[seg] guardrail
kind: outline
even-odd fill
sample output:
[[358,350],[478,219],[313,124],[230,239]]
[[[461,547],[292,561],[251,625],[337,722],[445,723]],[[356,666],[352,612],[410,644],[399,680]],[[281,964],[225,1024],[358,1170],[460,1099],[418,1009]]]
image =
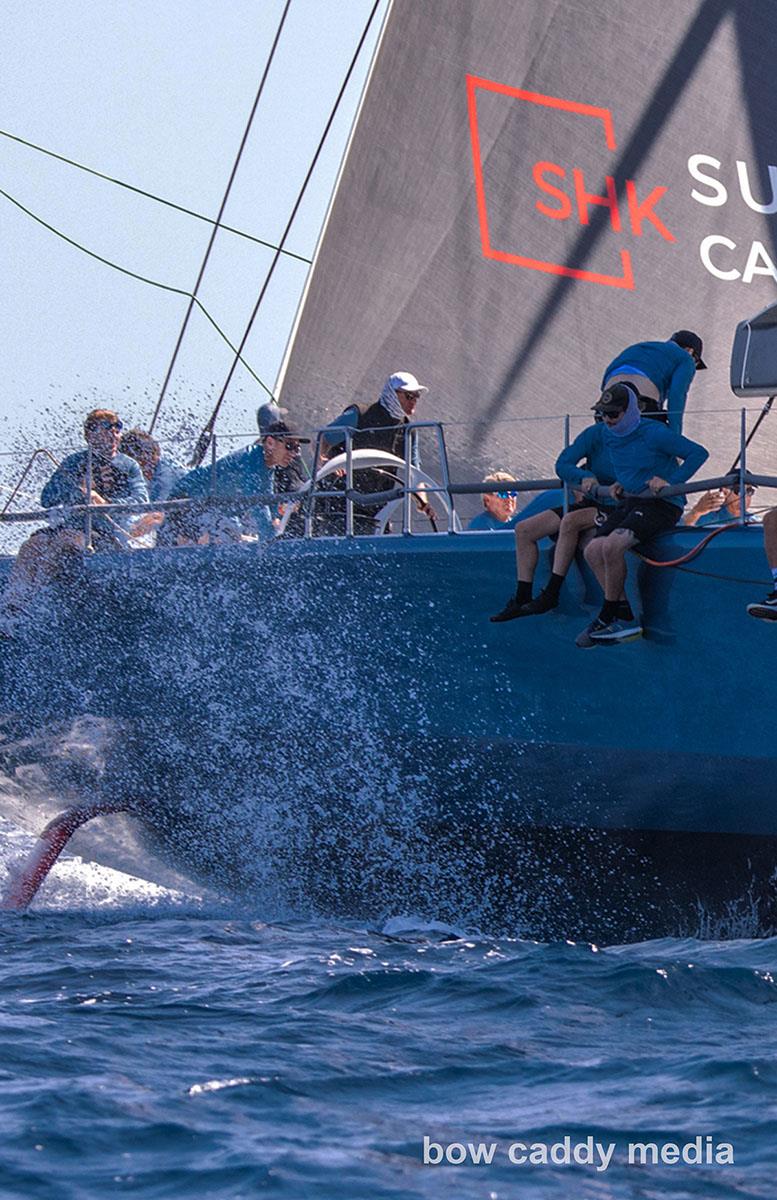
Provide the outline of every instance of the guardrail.
[[[94,517],[109,517],[152,512],[205,511],[214,508],[235,512],[278,503],[301,506],[305,520],[304,537],[316,537],[315,508],[322,498],[345,501],[344,536],[354,537],[354,506],[383,506],[402,499],[402,534],[412,535],[412,498],[421,488],[412,480],[418,457],[418,439],[422,430],[432,430],[436,440],[442,479],[439,483],[425,477],[422,487],[425,494],[445,496],[449,514],[447,533],[456,534],[455,497],[506,491],[524,493],[564,488],[566,509],[570,491],[576,490],[556,477],[496,482],[455,483],[451,482],[443,424],[437,421],[409,422],[405,427],[405,458],[395,458],[390,469],[404,472],[395,487],[368,494],[354,488],[354,436],[370,432],[343,426],[336,429],[337,438],[345,443],[344,460],[345,486],[338,491],[319,486],[319,469],[328,459],[332,427],[316,430],[312,479],[298,491],[229,496],[216,495],[217,474],[216,437],[212,438],[211,489],[208,496],[142,503],[97,504],[88,502],[51,509],[35,509],[16,512],[6,511],[36,458],[43,453],[56,462],[49,450],[35,450],[0,517],[1,524],[19,524],[78,516],[83,518],[86,547],[91,548]],[[746,410],[741,409],[738,469],[721,476],[666,487],[655,493],[645,490],[639,497],[668,498],[675,495],[698,493],[717,488],[739,488],[740,501],[739,524],[747,524],[746,486],[777,487],[777,476],[751,474],[747,469]],[[86,482],[87,494],[91,494],[93,471],[92,449],[87,445]],[[564,444],[569,445],[570,417],[564,419]],[[601,499],[610,492],[606,488],[594,488],[591,496]]]

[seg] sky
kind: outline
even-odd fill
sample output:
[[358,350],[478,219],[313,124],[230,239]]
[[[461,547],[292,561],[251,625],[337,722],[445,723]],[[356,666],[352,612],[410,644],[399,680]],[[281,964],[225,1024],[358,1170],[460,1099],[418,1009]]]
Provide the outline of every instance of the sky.
[[[0,89],[1,129],[196,211],[215,218],[282,11],[282,0],[35,0],[6,0],[4,7],[4,67]],[[0,263],[5,295],[0,311],[0,340],[4,358],[0,389],[0,449],[19,458],[33,445],[77,445],[84,412],[99,403],[118,409],[126,422],[148,426],[188,301],[126,277],[66,244],[0,195]],[[225,222],[271,242],[279,240],[371,8],[373,0],[293,0],[224,216]],[[183,290],[193,289],[211,226],[110,184],[0,136],[1,190],[68,237],[130,270]],[[157,431],[163,439],[205,421],[219,393],[234,356],[200,312],[193,313]],[[240,340],[273,252],[220,230],[199,295],[203,304],[234,343]],[[383,0],[287,246],[307,258],[312,255],[386,8]],[[306,276],[306,264],[283,258],[278,267],[244,353],[255,373],[272,388]],[[255,411],[265,394],[240,365],[225,399],[219,430],[254,431]],[[0,475],[7,486],[7,457]]]

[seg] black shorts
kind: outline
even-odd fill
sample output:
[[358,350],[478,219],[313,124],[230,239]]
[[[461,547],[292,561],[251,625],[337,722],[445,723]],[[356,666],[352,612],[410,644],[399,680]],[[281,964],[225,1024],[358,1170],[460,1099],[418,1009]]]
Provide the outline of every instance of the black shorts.
[[675,526],[682,515],[682,508],[664,499],[630,499],[623,502],[610,512],[603,524],[596,529],[595,537],[606,536],[618,529],[629,530],[636,535],[637,543],[645,542]]
[[[568,512],[578,511],[583,509],[592,508],[596,509],[601,516],[612,511],[612,507],[606,508],[598,503],[594,500],[586,497],[582,500],[569,505]],[[558,506],[550,510],[558,516],[563,518],[564,514],[563,506]],[[574,491],[574,488],[569,489]]]

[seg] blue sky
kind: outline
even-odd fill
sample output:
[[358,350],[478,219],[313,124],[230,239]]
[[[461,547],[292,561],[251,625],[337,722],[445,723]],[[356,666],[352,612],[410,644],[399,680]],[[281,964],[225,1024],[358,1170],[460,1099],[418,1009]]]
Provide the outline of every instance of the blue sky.
[[[215,216],[282,10],[281,0],[114,0],[56,3],[51,0],[5,0],[2,129],[205,214]],[[0,316],[4,360],[0,393],[0,440],[4,448],[77,441],[82,412],[100,401],[118,408],[127,421],[148,424],[188,301],[126,278],[77,252],[0,197],[0,261],[5,294]],[[371,7],[371,0],[294,0],[226,212],[226,222],[270,241],[279,238]],[[0,137],[3,190],[71,238],[134,271],[185,290],[193,288],[210,227]],[[240,339],[272,253],[222,230],[219,235],[199,297],[234,342]],[[194,313],[172,383],[168,413],[158,428],[163,436],[208,415],[233,357],[201,314]],[[384,1],[288,245],[302,255],[312,254],[384,12]],[[287,260],[279,266],[244,355],[258,374],[272,387],[305,277],[305,265]],[[240,367],[226,399],[220,428],[251,430],[261,389]]]

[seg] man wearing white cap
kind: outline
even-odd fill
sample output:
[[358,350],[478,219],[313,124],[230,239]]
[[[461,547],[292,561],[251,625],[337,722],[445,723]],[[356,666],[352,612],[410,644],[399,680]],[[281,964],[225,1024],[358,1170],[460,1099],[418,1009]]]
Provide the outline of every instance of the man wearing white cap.
[[[405,456],[405,428],[413,418],[418,401],[428,388],[420,383],[414,375],[406,371],[398,371],[389,376],[377,400],[369,405],[351,404],[329,425],[321,446],[325,458],[340,452],[345,438],[341,431],[348,427],[354,431],[351,441],[353,449],[367,448],[385,451],[401,458]],[[361,470],[355,486],[366,493],[393,489],[395,482],[388,471]],[[363,532],[373,532],[373,518],[378,509],[374,507],[354,507],[355,515],[362,518],[359,523]],[[433,518],[436,512],[420,493],[416,503],[419,511]],[[417,448],[414,453],[414,465],[418,467]]]
[[[369,405],[350,404],[327,428],[333,432],[326,439],[326,445],[330,450],[340,446],[345,439],[338,431],[346,427],[376,433],[377,437],[367,438],[359,437],[358,446],[387,450],[392,453],[403,454],[404,440],[403,425],[413,418],[418,400],[428,389],[409,372],[399,371],[388,377],[377,401]],[[354,449],[358,445],[354,437]],[[395,444],[403,449],[398,451]]]

